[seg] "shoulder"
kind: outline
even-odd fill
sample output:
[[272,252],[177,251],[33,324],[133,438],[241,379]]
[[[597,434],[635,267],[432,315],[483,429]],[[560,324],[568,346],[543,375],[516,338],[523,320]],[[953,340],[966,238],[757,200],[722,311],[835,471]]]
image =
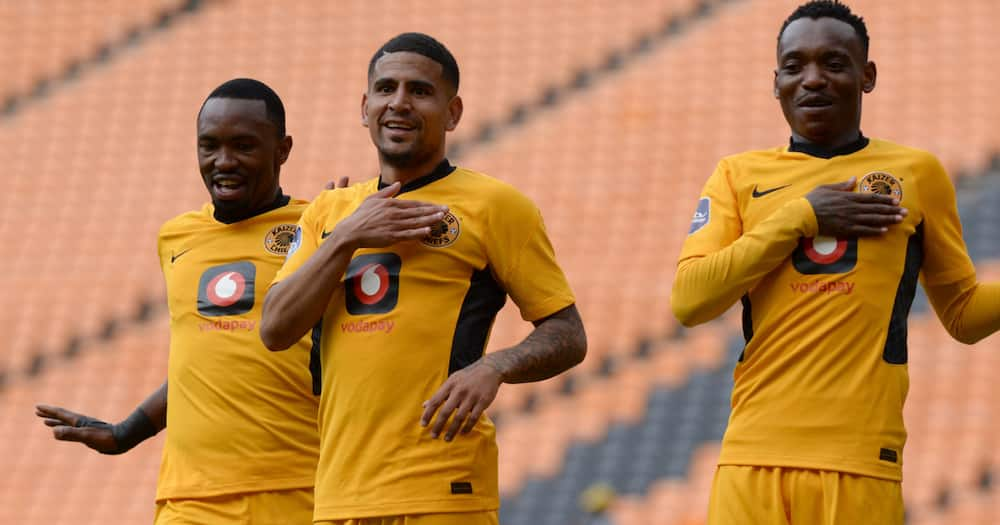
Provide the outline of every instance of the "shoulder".
[[345,188],[339,188],[323,191],[310,203],[306,209],[311,213],[325,212],[343,205],[358,202],[377,190],[378,177],[353,184]]
[[487,201],[492,205],[501,206],[509,206],[535,208],[535,205],[529,197],[512,185],[508,183],[483,173],[462,167],[457,167],[451,176],[455,177],[456,182],[462,185],[462,190]]
[[186,233],[203,226],[212,222],[212,208],[211,204],[206,203],[201,209],[188,211],[178,215],[168,220],[162,224],[159,230],[159,236],[162,240],[162,237]]
[[743,175],[758,173],[762,170],[772,172],[781,169],[784,164],[777,162],[788,157],[784,147],[776,147],[768,149],[751,150],[725,156],[720,159],[711,178],[717,179],[721,177],[727,179],[731,182]]
[[743,166],[755,166],[773,162],[780,159],[787,149],[784,147],[774,147],[766,149],[750,150],[725,156],[719,161],[719,166],[735,168]]
[[871,138],[870,141],[871,146],[877,151],[883,153],[910,159],[913,164],[920,165],[929,165],[940,166],[940,162],[936,155],[926,150],[893,142],[888,140]]

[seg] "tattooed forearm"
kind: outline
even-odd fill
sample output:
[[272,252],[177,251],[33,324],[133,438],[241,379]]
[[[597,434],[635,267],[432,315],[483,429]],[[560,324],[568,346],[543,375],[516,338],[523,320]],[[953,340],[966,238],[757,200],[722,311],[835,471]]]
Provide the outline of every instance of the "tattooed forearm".
[[486,355],[482,360],[484,365],[490,366],[500,373],[505,383],[521,383],[539,381],[552,377],[574,366],[582,361],[586,353],[587,344],[583,324],[574,304],[540,321],[524,341],[513,347]]

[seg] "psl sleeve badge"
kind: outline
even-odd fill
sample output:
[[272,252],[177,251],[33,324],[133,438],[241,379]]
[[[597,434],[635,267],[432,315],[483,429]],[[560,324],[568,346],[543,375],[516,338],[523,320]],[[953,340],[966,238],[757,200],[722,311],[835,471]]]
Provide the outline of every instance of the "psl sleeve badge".
[[700,198],[692,220],[688,235],[693,234],[705,227],[709,223],[710,217],[710,213],[711,201],[709,197]]

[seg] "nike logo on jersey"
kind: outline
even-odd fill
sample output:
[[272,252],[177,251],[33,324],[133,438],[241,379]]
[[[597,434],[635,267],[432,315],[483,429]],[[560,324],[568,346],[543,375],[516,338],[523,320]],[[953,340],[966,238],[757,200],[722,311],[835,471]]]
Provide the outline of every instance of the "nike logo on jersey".
[[177,253],[172,252],[171,258],[171,262],[172,264],[183,255],[190,251],[192,249],[190,248],[189,248]]
[[324,239],[333,233],[330,231],[323,230],[321,236],[322,239]]
[[752,198],[759,198],[776,191],[786,188],[791,185],[785,185],[777,187],[762,191],[758,191],[757,185],[755,185],[752,194]]

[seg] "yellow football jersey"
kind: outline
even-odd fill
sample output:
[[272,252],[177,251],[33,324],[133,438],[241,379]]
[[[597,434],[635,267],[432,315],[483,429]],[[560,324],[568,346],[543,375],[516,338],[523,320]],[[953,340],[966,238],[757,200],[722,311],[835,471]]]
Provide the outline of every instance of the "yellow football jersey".
[[[420,426],[423,402],[431,397],[450,374],[481,358],[495,317],[509,293],[527,321],[542,319],[574,303],[574,299],[545,232],[540,213],[530,200],[508,185],[481,174],[443,163],[433,173],[405,185],[397,197],[447,205],[450,210],[427,238],[378,249],[358,249],[322,320],[322,355],[323,384],[320,408],[321,455],[317,472],[315,521],[397,515],[492,510],[498,508],[497,451],[494,426],[484,414],[468,435],[458,434],[451,443],[429,437],[429,429]],[[294,248],[274,282],[292,273],[310,257],[340,220],[352,213],[367,196],[378,191],[378,178],[346,188],[322,193],[303,214]]]
[[[735,371],[731,414],[720,457],[721,465],[780,466],[831,470],[899,480],[906,433],[901,412],[908,389],[906,323],[919,274],[930,287],[974,279],[975,272],[962,239],[954,189],[943,167],[931,154],[880,140],[861,140],[852,151],[826,158],[783,147],[724,158],[706,184],[681,255],[673,300],[675,312],[693,311],[708,282],[726,282],[728,287],[688,321],[702,322],[721,313],[742,296],[746,346]],[[909,212],[903,222],[874,237],[836,239],[817,236],[816,217],[804,195],[820,185],[846,181],[853,176],[858,180],[856,190],[895,195]],[[695,272],[684,270],[702,257],[711,262]]]
[[312,341],[308,336],[287,351],[273,354],[261,342],[258,331],[266,288],[280,267],[293,237],[297,221],[308,203],[294,200],[287,205],[229,225],[214,219],[212,205],[179,216],[162,225],[157,246],[168,295],[171,340],[168,373],[167,432],[157,490],[157,501],[180,498],[201,498],[225,494],[312,487],[318,455],[317,415],[318,403],[311,371],[319,378],[318,355],[311,357]]

